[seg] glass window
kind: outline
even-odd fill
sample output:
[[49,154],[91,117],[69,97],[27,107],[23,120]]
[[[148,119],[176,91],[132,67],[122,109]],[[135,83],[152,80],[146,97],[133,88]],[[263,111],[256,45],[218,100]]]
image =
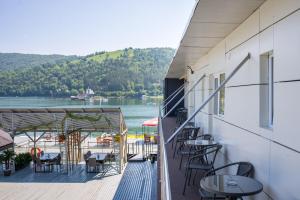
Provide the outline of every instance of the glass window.
[[274,110],[274,60],[273,51],[260,55],[260,82],[261,80],[260,89],[260,126],[263,127],[268,128],[272,128],[273,126]]
[[[218,113],[218,98],[219,94],[217,93],[214,97],[214,114],[217,115]],[[214,78],[214,89],[216,90],[217,89],[219,85],[219,81],[218,78]]]
[[[225,87],[222,87],[219,93],[219,113],[220,115],[224,115],[225,99]],[[220,74],[219,78],[220,82],[220,86],[222,84],[225,79],[225,73],[221,73],[223,74]]]

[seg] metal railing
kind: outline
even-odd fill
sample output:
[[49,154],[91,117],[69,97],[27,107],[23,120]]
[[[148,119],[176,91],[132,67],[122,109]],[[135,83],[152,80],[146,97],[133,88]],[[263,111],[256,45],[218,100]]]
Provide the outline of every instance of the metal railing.
[[161,109],[159,109],[159,122],[158,131],[160,138],[160,166],[161,164],[160,173],[161,195],[161,199],[166,200],[170,200],[172,199],[171,194],[170,182],[168,166],[168,159],[167,159],[165,143],[163,132],[162,124]]
[[193,85],[184,95],[184,96],[179,99],[176,103],[163,117],[164,118],[168,116],[183,100],[200,82],[200,81],[204,79],[206,75],[204,75],[198,79]]
[[199,108],[195,111],[194,112],[170,137],[166,142],[166,144],[167,144],[172,141],[177,134],[181,132],[184,127],[207,105],[210,101],[225,85],[237,72],[250,58],[251,56],[249,52],[247,55],[241,62],[229,75],[221,84],[203,103]]

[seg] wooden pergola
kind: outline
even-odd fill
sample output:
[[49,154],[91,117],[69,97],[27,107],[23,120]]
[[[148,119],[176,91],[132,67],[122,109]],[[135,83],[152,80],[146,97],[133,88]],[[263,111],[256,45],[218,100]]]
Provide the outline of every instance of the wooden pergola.
[[34,149],[36,149],[36,143],[48,132],[57,133],[64,141],[61,148],[64,154],[65,165],[64,172],[68,173],[72,168],[73,164],[77,164],[81,157],[81,143],[90,133],[101,132],[105,132],[109,133],[113,136],[114,152],[116,159],[117,166],[116,167],[120,174],[127,160],[127,150],[126,146],[127,140],[127,130],[123,115],[120,108],[77,108],[71,107],[66,108],[60,107],[58,108],[0,108],[0,128],[11,134],[12,138],[20,134],[25,134],[34,143]]

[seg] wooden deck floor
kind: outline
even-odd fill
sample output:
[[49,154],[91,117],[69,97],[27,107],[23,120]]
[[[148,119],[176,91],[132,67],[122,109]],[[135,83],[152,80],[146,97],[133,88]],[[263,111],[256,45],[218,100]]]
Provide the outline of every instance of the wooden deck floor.
[[119,174],[112,170],[103,177],[101,174],[91,173],[85,173],[85,165],[78,165],[73,171],[72,175],[63,174],[55,172],[51,173],[34,173],[30,167],[23,169],[8,177],[0,176],[0,200],[42,200],[96,200],[108,200],[112,199],[116,200],[129,199],[142,199],[149,200],[156,199],[156,164],[152,164],[149,162],[142,162],[138,163],[128,163],[123,174]]
[[156,163],[152,164],[148,161],[144,162],[136,162],[128,163],[121,181],[116,193],[113,200],[157,200],[157,167]]
[[[183,166],[181,170],[179,170],[179,162],[180,160],[178,156],[173,159],[173,150],[170,143],[166,146],[166,150],[168,162],[169,171],[170,183],[172,199],[175,200],[193,200],[200,199],[200,196],[198,190],[199,189],[200,177],[199,172],[195,182],[197,184],[193,185],[187,186],[186,190],[185,195],[182,195],[184,185],[185,177],[184,172],[184,168]],[[168,117],[164,119],[162,123],[163,127],[164,137],[165,139],[170,137],[172,133],[172,132],[176,126],[175,118]]]

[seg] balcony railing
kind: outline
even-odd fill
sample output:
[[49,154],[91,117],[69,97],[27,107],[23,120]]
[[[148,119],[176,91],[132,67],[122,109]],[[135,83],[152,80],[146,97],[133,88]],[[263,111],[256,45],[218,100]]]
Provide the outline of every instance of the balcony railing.
[[168,161],[166,153],[165,142],[162,125],[161,109],[159,109],[159,125],[158,129],[160,140],[160,167],[161,165],[160,173],[161,195],[161,199],[166,200],[171,200],[171,193],[170,182],[168,166]]

